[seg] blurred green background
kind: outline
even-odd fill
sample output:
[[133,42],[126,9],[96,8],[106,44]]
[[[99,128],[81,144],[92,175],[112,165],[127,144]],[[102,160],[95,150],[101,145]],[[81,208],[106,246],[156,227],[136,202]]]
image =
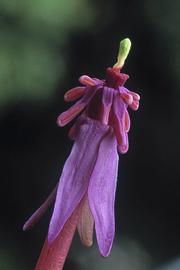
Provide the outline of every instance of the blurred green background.
[[0,124],[1,192],[0,196],[1,206],[0,241],[0,270],[28,270],[33,269],[41,249],[47,230],[51,212],[49,212],[33,230],[26,233],[22,232],[22,225],[26,219],[50,192],[58,180],[64,163],[70,151],[72,144],[67,137],[69,126],[61,129],[56,126],[56,117],[67,108],[63,101],[65,91],[79,84],[78,77],[83,74],[103,78],[106,67],[111,66],[115,63],[120,40],[128,36],[132,42],[132,49],[123,70],[131,76],[126,87],[141,94],[141,105],[138,113],[131,113],[132,121],[132,129],[130,133],[130,149],[127,155],[120,157],[119,178],[116,205],[116,240],[110,258],[104,259],[100,258],[96,244],[88,250],[81,246],[76,236],[64,269],[93,270],[99,269],[128,270],[176,270],[180,269],[179,259],[180,255],[180,206],[179,155],[180,151],[179,132],[180,107],[178,103],[180,96],[180,34],[179,30],[180,20],[180,1],[160,0],[113,1],[95,0],[23,0],[0,0]]

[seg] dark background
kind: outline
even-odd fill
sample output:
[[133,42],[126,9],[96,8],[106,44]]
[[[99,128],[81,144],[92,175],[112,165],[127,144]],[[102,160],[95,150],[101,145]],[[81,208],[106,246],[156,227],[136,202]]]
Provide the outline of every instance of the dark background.
[[57,115],[68,107],[63,101],[63,93],[78,84],[78,77],[83,74],[103,78],[107,66],[111,66],[115,63],[120,40],[128,36],[132,42],[132,48],[123,71],[131,76],[125,87],[138,92],[141,96],[141,103],[138,112],[131,112],[132,124],[130,135],[130,148],[128,154],[120,156],[119,174],[116,205],[116,239],[109,259],[101,259],[95,242],[92,249],[83,248],[76,236],[64,269],[89,269],[93,270],[108,269],[136,270],[157,269],[180,269],[178,261],[180,254],[180,203],[179,154],[180,80],[180,35],[179,31],[180,19],[180,1],[160,0],[110,1],[96,0],[34,0],[30,1],[0,0],[0,156],[1,160],[0,165],[1,192],[0,197],[1,212],[0,233],[0,270],[28,270],[33,269],[45,238],[52,209],[32,231],[24,233],[22,227],[25,220],[39,205],[55,186],[72,145],[67,136],[70,125],[62,129],[56,126]]

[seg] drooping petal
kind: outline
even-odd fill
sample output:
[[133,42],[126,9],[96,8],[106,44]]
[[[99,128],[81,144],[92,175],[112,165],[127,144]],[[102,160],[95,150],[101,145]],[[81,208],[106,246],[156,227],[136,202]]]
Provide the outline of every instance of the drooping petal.
[[77,226],[79,235],[81,239],[81,241],[84,245],[89,247],[90,246],[93,244],[93,234],[94,222],[94,218],[93,218],[89,205],[88,198],[86,195],[86,198],[82,207],[82,209],[79,217],[78,224]]
[[44,203],[36,210],[33,214],[25,223],[23,227],[24,232],[25,231],[31,229],[31,227],[33,227],[40,219],[44,214],[48,208],[54,201],[56,196],[57,191],[57,187],[59,186],[56,186],[54,190],[52,192],[48,197]]
[[116,186],[118,165],[117,143],[113,132],[108,132],[108,133],[101,142],[98,153],[98,157],[93,171],[91,177],[89,186],[88,191],[89,204],[95,221],[95,226],[96,234],[100,252],[102,256],[108,256],[110,252],[112,245],[114,237],[115,227],[114,206]]
[[124,124],[123,117],[125,110],[127,107],[127,106],[122,99],[118,93],[116,93],[114,94],[113,107],[113,112],[114,124],[114,128],[117,140],[119,145],[126,145],[126,137],[125,133],[126,133]]
[[81,101],[79,101],[76,103],[66,111],[59,115],[59,116],[57,120],[57,124],[62,127],[63,126],[65,126],[67,124],[72,120],[85,108],[86,104],[83,102]]
[[46,239],[39,258],[37,264],[35,268],[35,270],[62,270],[66,258],[73,238],[76,228],[83,201],[82,199],[82,201],[76,208],[73,213],[64,226],[62,230],[57,237],[50,246],[49,242],[48,244],[48,239]]
[[128,135],[129,134],[125,133],[126,139],[126,144],[122,145],[118,145],[118,151],[122,154],[128,153],[127,152],[129,148],[129,144]]
[[57,193],[55,205],[49,228],[48,237],[49,242],[52,242],[57,236],[62,229],[65,223],[72,213],[86,192],[88,187],[90,177],[95,164],[100,143],[102,139],[108,130],[110,126],[101,125],[98,121],[87,118],[86,122],[81,125],[80,129],[70,155],[67,160],[64,166],[60,180]]
[[107,124],[109,119],[109,116],[113,100],[113,94],[114,90],[105,86],[103,89],[102,99],[101,112],[101,121],[103,124]]
[[74,88],[73,88],[67,91],[64,96],[64,100],[67,102],[71,102],[77,100],[78,98],[83,97],[81,96],[85,93],[85,89],[87,88],[83,87],[76,87]]
[[96,80],[95,80],[92,78],[86,75],[82,75],[79,79],[79,82],[84,85],[89,86],[95,86],[96,84]]
[[127,132],[129,132],[130,128],[130,119],[129,114],[127,110],[128,109],[125,109],[123,117],[124,125],[126,133]]
[[127,105],[131,105],[133,101],[133,96],[131,94],[124,92],[120,94],[124,101]]
[[133,100],[132,104],[130,106],[131,109],[135,111],[138,110],[139,106],[139,101],[137,100]]
[[62,113],[58,116],[57,123],[61,127],[66,125],[67,124],[72,120],[81,112],[82,112],[87,105],[93,97],[99,88],[98,86],[94,86],[96,87],[91,87],[87,88],[87,90],[84,96],[72,106],[66,111]]
[[130,93],[133,97],[134,100],[138,100],[139,102],[140,98],[140,95],[134,92],[127,89],[126,89],[128,93]]

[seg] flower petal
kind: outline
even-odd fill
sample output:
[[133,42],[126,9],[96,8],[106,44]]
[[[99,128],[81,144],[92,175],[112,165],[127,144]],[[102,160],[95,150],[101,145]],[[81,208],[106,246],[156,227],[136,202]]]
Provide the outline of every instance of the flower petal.
[[44,203],[36,210],[33,214],[25,223],[23,227],[24,232],[25,231],[31,229],[31,227],[33,227],[39,220],[44,214],[45,212],[48,208],[53,202],[54,201],[56,196],[57,190],[58,185],[57,185],[50,195],[48,197]]
[[82,200],[64,226],[62,230],[59,234],[55,240],[51,245],[48,243],[48,239],[46,239],[39,258],[37,264],[35,268],[35,270],[62,270],[66,258],[73,238],[76,228],[83,201],[84,200]]
[[85,92],[85,89],[87,88],[83,87],[76,87],[74,88],[73,88],[67,91],[64,96],[64,100],[67,102],[75,101],[76,100],[82,96]]
[[119,91],[120,93],[124,93],[132,95],[133,99],[139,101],[140,99],[140,95],[132,91],[131,91],[125,87],[119,87]]
[[71,107],[66,111],[60,114],[57,120],[57,124],[62,127],[63,126],[64,126],[70,122],[72,120],[85,108],[86,104],[81,100],[77,102]]
[[133,97],[133,99],[139,101],[140,99],[140,95],[134,92],[127,89],[128,93],[130,93]]
[[109,132],[102,141],[98,153],[98,157],[94,169],[92,173],[88,190],[88,195],[90,207],[95,221],[95,226],[96,234],[100,252],[102,256],[107,256],[109,255],[114,237],[115,227],[114,206],[116,186],[118,165],[117,142],[113,132]]
[[92,86],[96,85],[96,80],[95,80],[92,78],[86,75],[83,75],[79,78],[79,82],[84,85],[88,86]]
[[93,97],[99,88],[99,86],[94,86],[96,87],[91,86],[93,87],[88,87],[86,92],[83,97],[72,106],[66,111],[62,113],[58,116],[57,123],[61,127],[66,125],[67,124],[72,120],[81,112],[82,112],[87,105]]
[[130,128],[130,123],[131,125],[129,114],[127,110],[128,109],[125,109],[123,117],[124,125],[126,133],[127,132],[129,132]]
[[131,109],[135,111],[138,110],[139,106],[139,101],[138,100],[134,100],[132,104],[130,106]]
[[113,94],[114,90],[111,88],[109,88],[105,86],[103,89],[102,100],[102,104],[101,117],[101,121],[103,124],[107,124],[109,119],[109,116],[113,100]]
[[114,126],[114,128],[117,140],[119,145],[124,145],[126,144],[126,140],[125,129],[123,118],[125,110],[127,107],[127,106],[122,99],[118,93],[115,93],[114,95],[113,108]]
[[124,92],[120,94],[123,99],[127,105],[131,105],[133,101],[133,96],[130,94],[126,92]]
[[89,247],[90,246],[93,244],[93,235],[94,219],[92,215],[91,211],[89,207],[88,197],[86,195],[86,198],[82,207],[82,209],[79,217],[78,224],[77,226],[79,235],[81,239],[81,241],[84,245]]
[[52,242],[57,236],[62,229],[65,223],[72,213],[86,192],[88,188],[89,180],[96,161],[98,151],[100,143],[102,139],[108,130],[110,126],[101,125],[98,121],[87,118],[85,123],[81,125],[80,129],[70,155],[67,160],[65,164],[60,178],[55,205],[49,228],[48,237],[49,242]]
[[128,135],[129,134],[125,133],[126,140],[126,144],[122,145],[118,145],[118,151],[122,154],[128,153],[127,152],[129,148],[129,144]]

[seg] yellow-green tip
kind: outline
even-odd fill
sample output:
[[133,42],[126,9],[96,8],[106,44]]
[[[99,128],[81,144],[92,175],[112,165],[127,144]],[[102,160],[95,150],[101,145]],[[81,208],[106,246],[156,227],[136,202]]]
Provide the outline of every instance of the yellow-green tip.
[[122,69],[120,68],[122,68],[127,57],[129,53],[131,46],[131,42],[129,38],[124,38],[126,39],[123,39],[120,43],[119,51],[117,59],[117,63],[112,67],[114,68]]

